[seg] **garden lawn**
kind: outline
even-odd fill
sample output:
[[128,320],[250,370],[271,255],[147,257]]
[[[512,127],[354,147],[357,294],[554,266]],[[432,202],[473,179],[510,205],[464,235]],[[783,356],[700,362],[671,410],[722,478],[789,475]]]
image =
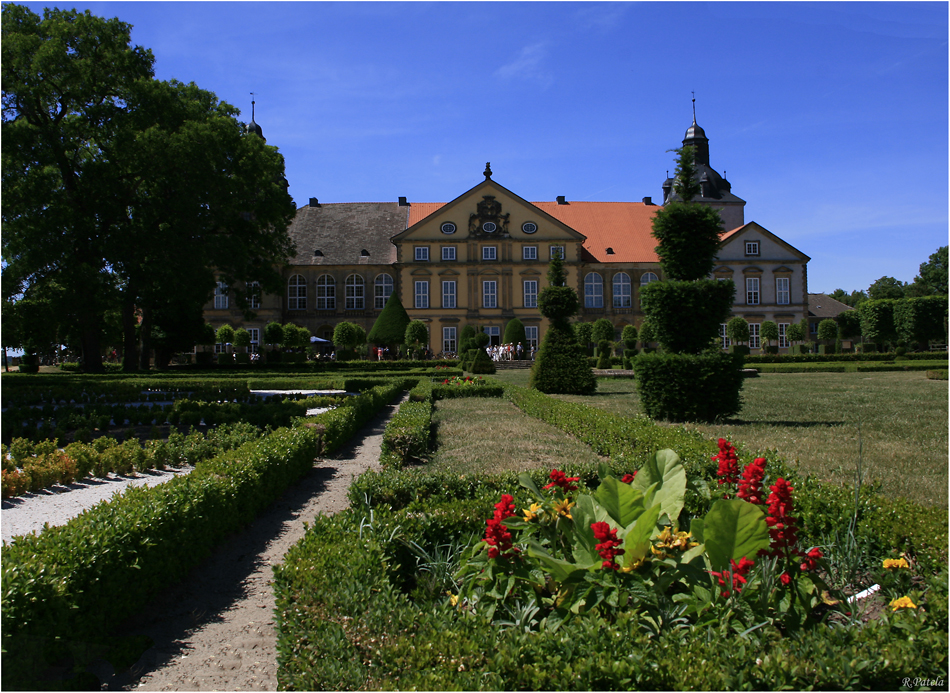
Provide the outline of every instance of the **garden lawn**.
[[[883,373],[808,373],[766,374],[746,380],[743,389],[743,406],[738,418],[718,424],[687,424],[712,439],[723,437],[743,446],[748,453],[774,448],[786,461],[800,464],[800,470],[832,483],[852,485],[860,456],[865,484],[878,479],[885,494],[899,496],[927,506],[948,507],[948,416],[947,381],[928,380],[924,372],[887,372]],[[558,395],[559,399],[587,404],[621,415],[642,413],[633,378],[600,378],[597,393],[590,396]],[[500,371],[494,378],[519,385],[527,385],[528,371]]]
[[433,418],[437,436],[436,452],[429,464],[422,468],[428,472],[451,472],[461,474],[495,474],[507,471],[520,471],[540,467],[554,468],[563,464],[565,460],[581,464],[595,464],[601,459],[586,445],[553,427],[523,413],[503,399],[479,397],[441,400],[436,403]]

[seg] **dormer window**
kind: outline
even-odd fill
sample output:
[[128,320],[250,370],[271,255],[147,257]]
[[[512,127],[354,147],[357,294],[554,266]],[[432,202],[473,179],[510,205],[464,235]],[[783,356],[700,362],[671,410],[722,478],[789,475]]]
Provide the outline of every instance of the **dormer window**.
[[320,249],[315,249],[313,255],[315,257],[323,257],[324,255]]
[[750,241],[745,243],[745,256],[759,256],[759,241]]
[[364,249],[362,249],[360,254],[362,258],[363,257],[369,257],[370,254],[368,250]]
[[607,247],[606,250],[606,254],[609,255],[613,255],[615,254],[613,248],[611,247]]

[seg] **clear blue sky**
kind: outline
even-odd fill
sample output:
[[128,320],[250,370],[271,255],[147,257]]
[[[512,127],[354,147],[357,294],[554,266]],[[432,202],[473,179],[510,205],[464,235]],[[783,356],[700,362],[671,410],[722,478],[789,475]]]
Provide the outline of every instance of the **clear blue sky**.
[[[315,196],[323,202],[392,201],[403,195],[416,202],[447,202],[481,181],[485,162],[490,160],[495,180],[528,200],[621,200],[662,199],[661,185],[692,117],[691,92],[696,92],[697,119],[710,139],[711,165],[728,176],[734,193],[747,201],[746,215],[808,255],[810,292],[863,289],[884,274],[912,282],[920,264],[948,239],[948,5],[944,2],[747,3],[397,2],[93,2],[61,5],[131,22],[133,41],[154,51],[157,78],[192,81],[242,109],[242,118],[250,120],[250,92],[256,93],[256,118],[268,141],[285,155],[290,191],[299,207]],[[39,13],[48,4],[24,3]]]

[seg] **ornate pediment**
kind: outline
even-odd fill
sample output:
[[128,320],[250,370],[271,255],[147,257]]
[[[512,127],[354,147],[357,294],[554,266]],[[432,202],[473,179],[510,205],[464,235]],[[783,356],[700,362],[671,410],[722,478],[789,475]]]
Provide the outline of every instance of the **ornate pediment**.
[[477,203],[477,212],[470,214],[469,227],[469,235],[481,238],[487,238],[508,237],[509,214],[502,214],[502,206],[493,195],[484,195],[482,201]]

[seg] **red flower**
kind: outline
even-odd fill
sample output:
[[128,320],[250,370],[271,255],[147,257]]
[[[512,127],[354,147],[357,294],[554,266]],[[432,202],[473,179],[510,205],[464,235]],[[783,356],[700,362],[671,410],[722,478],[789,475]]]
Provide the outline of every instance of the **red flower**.
[[730,442],[724,439],[718,439],[719,453],[711,458],[718,461],[719,465],[717,473],[719,477],[718,481],[720,485],[727,484],[734,486],[737,482],[739,473],[738,468],[738,461],[735,449]]
[[817,560],[823,557],[821,550],[816,547],[810,550],[806,555],[803,562],[801,563],[800,567],[802,571],[814,571],[817,566]]
[[565,472],[555,469],[550,474],[551,483],[550,483],[544,487],[545,490],[558,487],[567,492],[577,490],[578,487],[570,483],[571,482],[579,481],[579,477],[566,477]]
[[621,480],[624,483],[629,484],[633,482],[636,476],[637,472],[635,470],[632,474],[628,473],[623,476]]
[[611,529],[608,523],[604,522],[595,522],[590,525],[596,539],[600,542],[596,545],[595,549],[603,560],[602,568],[616,570],[620,567],[614,562],[614,557],[625,554],[625,550],[616,548],[622,543],[616,538],[616,529]]
[[497,558],[510,550],[517,553],[518,549],[512,547],[512,539],[509,529],[502,524],[503,520],[515,514],[512,495],[504,494],[501,498],[500,502],[495,505],[495,511],[492,519],[487,520],[487,525],[485,541],[489,546],[488,553],[490,558]]
[[752,463],[746,466],[742,475],[742,479],[739,483],[737,497],[753,504],[760,505],[764,504],[763,482],[766,462],[765,458],[756,458]]
[[741,586],[747,583],[745,576],[754,565],[753,561],[743,556],[738,563],[734,559],[730,559],[730,565],[733,570],[723,570],[722,572],[710,571],[710,574],[716,576],[721,587],[725,588],[721,593],[723,597],[729,597],[731,592],[741,592]]
[[780,577],[780,581],[783,586],[788,587],[791,583],[792,579],[790,575],[785,571]]
[[792,494],[793,488],[783,478],[779,478],[774,485],[770,486],[771,492],[768,498],[768,515],[766,519],[771,541],[769,555],[782,556],[801,555],[797,547],[797,531],[795,527],[796,520],[791,514],[793,510]]

